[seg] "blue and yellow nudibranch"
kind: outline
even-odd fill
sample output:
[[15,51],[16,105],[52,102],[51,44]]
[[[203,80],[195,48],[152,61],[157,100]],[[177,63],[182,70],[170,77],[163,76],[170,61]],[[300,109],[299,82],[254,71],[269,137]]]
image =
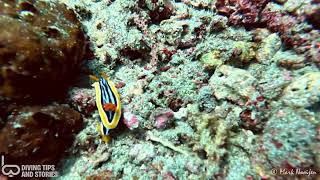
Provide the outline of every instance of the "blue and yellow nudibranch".
[[102,78],[100,78],[100,79],[95,76],[90,76],[90,78],[94,80],[93,86],[94,86],[96,94],[96,103],[98,111],[100,118],[100,123],[99,123],[97,128],[98,130],[101,134],[105,142],[108,143],[109,139],[109,138],[108,134],[110,129],[112,129],[116,128],[120,119],[121,115],[121,107],[120,96],[113,82],[109,79],[107,75],[103,73],[101,73]]

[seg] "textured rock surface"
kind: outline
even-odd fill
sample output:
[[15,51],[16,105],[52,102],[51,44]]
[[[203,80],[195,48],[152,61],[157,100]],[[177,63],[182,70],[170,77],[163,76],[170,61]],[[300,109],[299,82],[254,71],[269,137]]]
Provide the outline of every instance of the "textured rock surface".
[[52,105],[44,107],[36,106],[29,106],[17,109],[9,116],[6,124],[0,131],[0,140],[1,144],[0,151],[6,154],[6,163],[21,164],[52,164],[57,163],[59,159],[63,154],[63,152],[71,145],[74,136],[82,127],[82,118],[79,113],[63,105],[57,106]]
[[27,98],[32,101],[48,99],[61,94],[73,78],[81,63],[84,52],[84,35],[80,27],[80,24],[72,10],[67,9],[65,5],[56,3],[47,3],[39,1],[32,3],[29,1],[17,1],[5,0],[0,3],[0,36],[0,96],[12,99],[20,99]]
[[294,81],[284,90],[282,100],[287,106],[296,107],[311,107],[317,103],[320,103],[320,72],[310,72],[300,77]]
[[214,94],[217,99],[227,99],[233,101],[246,100],[251,98],[251,96],[254,96],[256,92],[255,85],[257,81],[256,80],[251,74],[244,70],[236,68],[234,68],[230,66],[223,65],[217,69],[214,75],[210,78],[209,82],[212,87],[214,91]]
[[112,139],[110,144],[101,143],[96,127],[99,117],[96,110],[90,111],[89,101],[94,98],[89,87],[74,88],[69,101],[86,115],[88,123],[78,136],[71,150],[80,153],[63,160],[62,179],[82,178],[159,179],[278,179],[271,171],[274,168],[306,168],[314,170],[320,165],[319,146],[319,103],[317,82],[307,74],[319,72],[319,32],[316,26],[319,1],[269,0],[185,0],[181,1],[165,0],[126,0],[104,1],[62,0],[75,11],[88,32],[94,57],[88,64],[88,68],[97,75],[102,70],[117,84],[124,111],[123,121],[127,128],[118,127],[110,132]]
[[302,110],[295,110],[295,112],[289,108],[283,108],[273,115],[268,121],[264,130],[266,132],[263,136],[267,157],[271,160],[271,164],[275,167],[284,167],[288,165],[292,167],[309,167],[313,165],[317,165],[316,155],[317,151],[314,147],[318,147],[320,142],[316,139],[317,134],[315,128],[316,128],[315,124],[319,124],[319,119],[318,119],[307,112]]

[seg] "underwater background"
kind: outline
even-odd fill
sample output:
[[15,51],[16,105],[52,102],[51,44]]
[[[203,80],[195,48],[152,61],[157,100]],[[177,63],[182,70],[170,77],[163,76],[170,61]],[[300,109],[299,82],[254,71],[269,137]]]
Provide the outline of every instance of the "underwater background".
[[[273,179],[316,179],[320,177],[320,0],[0,0],[0,151],[8,164],[53,164],[59,175],[53,179],[89,179],[163,179],[167,180],[184,179],[226,179],[230,180]],[[100,124],[101,118],[97,108],[96,90],[92,85],[95,77],[100,77],[104,72],[114,85],[113,93],[118,92],[121,100],[121,115],[117,127],[109,130],[109,143],[105,142],[97,128]],[[0,179],[8,179],[2,171]]]

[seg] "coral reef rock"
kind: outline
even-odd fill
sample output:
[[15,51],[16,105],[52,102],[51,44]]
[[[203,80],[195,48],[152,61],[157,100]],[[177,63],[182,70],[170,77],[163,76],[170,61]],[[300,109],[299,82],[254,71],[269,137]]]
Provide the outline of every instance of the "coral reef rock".
[[315,159],[317,159],[316,154],[317,150],[311,147],[318,147],[320,142],[316,140],[316,130],[315,132],[317,122],[315,117],[301,110],[294,110],[289,108],[281,109],[270,118],[265,127],[264,132],[263,138],[264,146],[266,150],[266,154],[271,163],[274,167],[290,167],[294,168],[301,167],[311,167],[312,165],[316,165]]
[[247,71],[229,66],[224,65],[219,67],[211,78],[210,77],[209,83],[212,87],[214,90],[214,94],[217,99],[227,99],[232,101],[245,100],[250,98],[256,91],[254,87],[256,83],[256,79],[249,73]]
[[5,0],[0,3],[0,36],[0,96],[4,96],[13,99],[18,99],[30,97],[31,100],[45,100],[56,95],[60,95],[68,84],[81,63],[84,52],[85,37],[81,29],[80,23],[77,19],[73,11],[67,9],[65,5],[57,3],[48,3],[36,0],[33,4],[29,1],[13,1]]
[[46,107],[34,106],[24,107],[14,112],[9,116],[5,127],[0,130],[0,140],[1,144],[0,148],[0,152],[5,153],[6,159],[6,163],[23,164],[52,164],[57,162],[65,150],[72,144],[73,136],[76,133],[82,128],[82,116],[77,112],[67,107],[60,105],[51,105]]
[[294,107],[309,107],[316,104],[320,102],[320,73],[318,72],[310,72],[299,78],[291,83],[284,91],[284,95],[282,99],[286,105]]
[[[175,0],[62,0],[66,5],[75,11],[85,29],[89,39],[93,58],[86,62],[86,68],[94,74],[105,72],[115,84],[121,98],[122,118],[117,128],[110,132],[110,144],[105,144],[95,129],[100,117],[95,106],[94,90],[89,85],[88,78],[82,80],[87,83],[87,87],[75,87],[69,91],[71,105],[85,115],[86,125],[68,151],[77,153],[61,159],[63,168],[59,169],[59,179],[192,179],[318,179],[313,175],[299,174],[280,176],[273,171],[319,170],[320,165],[320,131],[319,120],[320,114],[319,73],[320,61],[319,0]],[[0,100],[0,126],[7,126],[5,116],[1,111],[3,102]]]

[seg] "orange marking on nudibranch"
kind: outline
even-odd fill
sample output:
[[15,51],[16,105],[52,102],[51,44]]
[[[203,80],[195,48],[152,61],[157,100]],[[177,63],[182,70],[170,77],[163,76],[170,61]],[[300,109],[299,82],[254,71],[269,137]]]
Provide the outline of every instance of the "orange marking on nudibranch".
[[116,109],[116,105],[111,103],[106,103],[108,104],[104,104],[103,107],[105,111],[115,111]]
[[102,77],[106,80],[108,80],[109,79],[107,74],[103,72],[100,73]]
[[93,75],[89,75],[89,78],[94,81],[98,82],[99,80],[99,78]]

